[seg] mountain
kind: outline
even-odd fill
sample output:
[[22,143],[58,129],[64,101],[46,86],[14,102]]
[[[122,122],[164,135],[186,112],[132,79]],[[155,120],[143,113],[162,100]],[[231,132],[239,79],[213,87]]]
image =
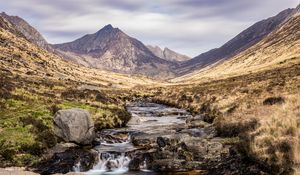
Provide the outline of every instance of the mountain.
[[213,49],[198,56],[190,60],[184,62],[175,69],[177,69],[177,73],[181,75],[192,72],[192,71],[197,70],[232,57],[238,54],[254,45],[260,41],[264,38],[269,34],[282,25],[295,11],[295,9],[288,9],[281,12],[277,15],[261,21],[256,23],[242,32],[232,39],[219,48]]
[[15,26],[15,29],[24,35],[26,39],[40,47],[46,49],[50,49],[50,47],[49,45],[42,35],[33,27],[29,24],[23,19],[17,16],[12,16],[8,15],[4,12],[2,12],[1,14],[0,12],[0,16],[8,21]]
[[165,77],[172,76],[172,71],[171,73],[170,67],[173,63],[160,58],[156,56],[141,42],[127,35],[119,29],[111,26],[113,25],[108,25],[95,33],[86,35],[72,42],[61,44],[56,44],[51,46],[58,52],[67,59],[69,59],[79,64],[89,67],[124,73],[135,74],[141,74],[153,77]]
[[109,72],[91,68],[88,68],[66,61],[62,58],[30,42],[23,34],[19,32],[18,27],[11,23],[0,15],[0,80],[5,77],[12,76],[19,79],[18,83],[23,84],[29,81],[41,83],[46,83],[46,87],[48,82],[56,82],[60,83],[65,82],[73,83],[75,88],[81,84],[88,84],[87,88],[92,85],[96,87],[105,87],[126,88],[155,82],[143,77],[138,77]]
[[156,55],[156,56],[169,61],[175,62],[186,61],[190,59],[191,59],[191,58],[185,55],[180,54],[168,48],[164,48],[164,50],[162,50],[159,46],[155,46],[147,45],[147,47],[152,53]]
[[[267,35],[258,42],[250,47],[239,52],[223,61],[205,68],[206,69],[200,69],[192,73],[181,76],[176,78],[171,81],[176,82],[193,82],[208,81],[212,79],[218,79],[235,76],[239,76],[267,70],[273,70],[279,68],[283,68],[288,69],[288,67],[297,66],[299,71],[300,69],[300,5],[296,9],[284,11],[285,12],[280,13],[285,20],[280,23],[274,30]],[[278,15],[277,18],[270,18],[274,20],[278,18]],[[267,31],[262,29],[260,30]]]

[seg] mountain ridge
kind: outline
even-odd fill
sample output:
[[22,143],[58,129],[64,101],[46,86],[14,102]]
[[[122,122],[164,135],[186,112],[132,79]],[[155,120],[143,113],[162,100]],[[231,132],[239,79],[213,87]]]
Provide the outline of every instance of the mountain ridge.
[[276,15],[272,17],[257,22],[243,31],[233,38],[220,47],[211,50],[203,53],[195,57],[190,60],[184,62],[177,67],[177,74],[182,75],[190,73],[195,70],[204,68],[220,61],[228,59],[254,45],[260,41],[286,21],[296,10],[296,9],[287,9],[282,11]]
[[45,49],[48,50],[52,50],[50,47],[50,46],[44,37],[40,34],[38,30],[37,30],[28,23],[28,22],[21,18],[17,16],[13,16],[9,15],[4,12],[3,11],[0,15],[2,17],[8,21],[16,27],[14,28],[24,35],[26,39],[40,47]]
[[232,76],[237,76],[245,74],[250,74],[256,72],[290,66],[300,64],[300,19],[300,10],[296,8],[292,12],[285,22],[283,23],[261,40],[255,44],[243,51],[230,58],[218,63],[211,65],[210,66],[176,78],[172,79],[173,82],[197,82],[206,80],[207,81],[212,79],[229,77]]

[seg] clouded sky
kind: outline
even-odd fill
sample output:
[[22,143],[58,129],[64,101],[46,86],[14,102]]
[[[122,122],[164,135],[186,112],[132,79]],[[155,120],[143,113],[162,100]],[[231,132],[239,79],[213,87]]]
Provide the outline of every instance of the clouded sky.
[[268,17],[274,16],[281,11],[287,8],[294,8],[299,4],[299,0],[0,0],[0,10],[12,15],[18,15],[27,21],[37,29],[51,43],[59,43],[68,42],[78,38],[88,33],[94,33],[107,24],[111,24],[115,27],[119,28],[129,35],[140,40],[145,44],[158,45],[162,47],[167,47],[184,54],[191,56],[195,56],[203,52],[220,46],[233,37],[254,23]]

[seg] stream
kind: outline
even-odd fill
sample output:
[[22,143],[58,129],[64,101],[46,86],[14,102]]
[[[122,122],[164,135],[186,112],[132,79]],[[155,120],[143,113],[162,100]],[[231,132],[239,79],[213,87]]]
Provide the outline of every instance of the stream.
[[[126,174],[130,175],[143,174],[157,174],[157,172],[187,172],[192,171],[201,174],[202,170],[206,166],[208,161],[218,161],[222,154],[228,153],[228,149],[221,144],[221,138],[216,138],[214,129],[210,124],[203,122],[201,116],[193,117],[190,113],[185,110],[154,103],[141,101],[127,103],[127,110],[133,115],[126,128],[110,129],[104,130],[97,134],[97,138],[100,144],[94,148],[98,153],[98,158],[92,169],[83,173],[89,175],[112,174]],[[81,172],[81,166],[78,162],[73,168],[75,172]]]
[[[89,175],[108,174],[157,174],[147,169],[147,165],[145,159],[140,166],[140,172],[137,171],[133,172],[129,172],[129,164],[132,158],[129,154],[142,148],[135,146],[132,142],[132,137],[140,134],[155,135],[160,136],[165,135],[168,130],[168,134],[175,133],[174,126],[179,126],[185,124],[185,119],[191,115],[184,110],[179,109],[170,107],[163,105],[153,103],[137,102],[127,103],[127,110],[131,113],[132,117],[128,124],[126,128],[114,129],[103,130],[98,136],[101,141],[101,145],[95,148],[99,154],[99,162],[95,165],[93,169],[85,173]],[[80,171],[79,165],[75,165],[75,171]]]
[[73,143],[61,143],[52,148],[44,156],[47,158],[32,170],[41,174],[50,174],[76,172],[80,174],[92,175],[113,174],[138,175],[172,174],[179,175],[205,175],[226,174],[230,175],[241,174],[245,175],[262,174],[266,174],[259,165],[240,154],[238,148],[239,144],[232,144],[232,138],[219,138],[214,125],[203,121],[206,116],[202,115],[197,115],[193,116],[185,110],[146,101],[145,99],[132,102],[128,102],[126,107],[132,116],[126,127],[111,129],[105,129],[97,133],[92,145],[83,147],[77,145]]

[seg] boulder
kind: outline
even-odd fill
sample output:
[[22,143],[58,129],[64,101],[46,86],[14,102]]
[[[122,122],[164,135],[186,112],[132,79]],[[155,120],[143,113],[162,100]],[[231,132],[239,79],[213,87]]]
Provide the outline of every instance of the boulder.
[[130,171],[139,171],[140,169],[140,165],[142,162],[142,160],[138,158],[133,158],[130,162],[128,166],[128,167]]
[[82,145],[87,145],[91,144],[95,137],[94,124],[92,120],[88,111],[80,109],[69,109],[67,110],[60,110],[55,114],[54,121],[54,131],[56,135],[57,136],[67,142],[73,142]]
[[168,145],[169,143],[170,145],[169,141],[170,142],[168,138],[161,137],[157,137],[157,145],[162,148]]

